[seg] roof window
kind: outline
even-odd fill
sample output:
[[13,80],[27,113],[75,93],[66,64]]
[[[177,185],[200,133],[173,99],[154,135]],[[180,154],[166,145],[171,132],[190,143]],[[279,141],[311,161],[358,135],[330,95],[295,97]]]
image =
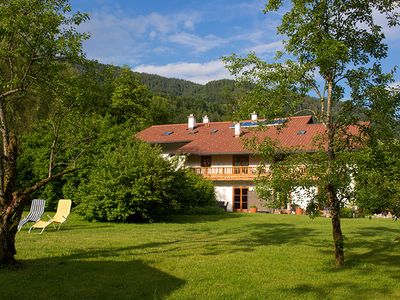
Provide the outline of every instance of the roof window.
[[210,134],[214,134],[218,132],[218,129],[212,129],[210,132]]
[[299,130],[298,132],[297,130],[297,135],[305,135],[306,134],[306,130]]
[[192,130],[188,132],[189,135],[193,135],[199,132],[197,131],[199,130]]
[[168,136],[173,134],[175,132],[171,131],[167,131],[163,133],[164,136]]

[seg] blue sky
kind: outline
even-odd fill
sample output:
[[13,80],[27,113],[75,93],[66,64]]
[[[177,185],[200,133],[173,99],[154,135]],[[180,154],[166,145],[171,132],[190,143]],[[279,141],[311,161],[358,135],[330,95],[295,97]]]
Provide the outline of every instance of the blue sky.
[[[230,74],[224,67],[220,60],[221,56],[237,53],[243,55],[252,50],[267,61],[271,61],[276,51],[282,48],[282,36],[276,35],[276,26],[280,23],[281,13],[262,14],[262,10],[266,0],[156,0],[70,0],[73,9],[89,13],[91,19],[79,29],[90,33],[91,37],[83,46],[88,58],[109,64],[130,66],[133,70],[189,80],[203,84],[211,80],[230,78]],[[395,65],[400,65],[400,28],[390,29],[385,26],[380,16],[375,16],[384,28],[390,50],[388,59],[384,63],[386,70]],[[397,73],[395,82],[400,82],[400,77]]]

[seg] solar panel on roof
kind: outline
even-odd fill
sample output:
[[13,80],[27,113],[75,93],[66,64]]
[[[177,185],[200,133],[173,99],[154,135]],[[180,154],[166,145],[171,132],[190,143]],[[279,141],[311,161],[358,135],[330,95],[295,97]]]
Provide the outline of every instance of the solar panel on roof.
[[[263,121],[245,121],[240,123],[241,127],[250,127],[265,126],[269,126],[280,125],[284,124],[287,120],[288,119],[277,119],[267,123],[269,122]],[[228,128],[234,128],[234,124],[233,124]]]
[[258,126],[258,123],[253,121],[244,121],[246,122],[242,122],[241,125],[243,127],[253,127]]

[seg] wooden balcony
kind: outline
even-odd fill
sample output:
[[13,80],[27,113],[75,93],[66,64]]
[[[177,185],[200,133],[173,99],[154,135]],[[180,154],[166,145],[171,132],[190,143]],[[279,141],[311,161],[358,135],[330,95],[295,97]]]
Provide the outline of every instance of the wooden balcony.
[[268,169],[263,167],[255,166],[241,166],[237,167],[194,167],[190,168],[197,174],[201,175],[206,178],[212,180],[252,180],[256,178],[258,174],[263,175],[268,175],[269,173]]

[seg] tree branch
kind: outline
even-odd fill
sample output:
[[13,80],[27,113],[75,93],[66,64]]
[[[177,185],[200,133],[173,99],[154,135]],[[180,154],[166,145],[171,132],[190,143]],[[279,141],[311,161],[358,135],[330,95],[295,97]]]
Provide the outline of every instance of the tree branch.
[[19,92],[25,91],[25,89],[21,87],[20,88],[16,88],[3,93],[4,94],[0,94],[0,99],[4,99],[9,96]]
[[57,174],[50,177],[45,178],[41,180],[32,186],[28,188],[12,193],[17,197],[14,198],[21,198],[22,195],[26,196],[34,192],[40,188],[53,181],[62,177],[67,174],[72,173],[79,169],[76,168],[71,168],[73,169],[68,169],[58,173]]

